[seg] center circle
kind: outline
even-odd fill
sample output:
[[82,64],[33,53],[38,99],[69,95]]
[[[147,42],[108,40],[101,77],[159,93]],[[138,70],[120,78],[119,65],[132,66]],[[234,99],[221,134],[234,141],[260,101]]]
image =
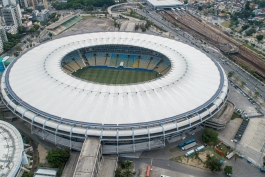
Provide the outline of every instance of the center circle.
[[141,47],[127,45],[111,44],[106,45],[99,45],[82,48],[72,51],[63,57],[61,61],[61,66],[64,71],[69,74],[75,77],[86,81],[91,82],[102,84],[118,85],[127,84],[133,84],[137,83],[146,82],[156,79],[166,74],[170,71],[171,67],[171,63],[169,59],[164,55],[156,51],[149,49]]

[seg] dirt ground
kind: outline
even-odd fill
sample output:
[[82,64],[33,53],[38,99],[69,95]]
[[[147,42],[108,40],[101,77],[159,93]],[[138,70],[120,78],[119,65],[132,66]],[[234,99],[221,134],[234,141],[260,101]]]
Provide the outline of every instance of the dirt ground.
[[210,170],[208,169],[204,166],[204,161],[205,163],[207,154],[210,154],[210,156],[214,156],[215,155],[211,150],[207,149],[201,152],[199,152],[198,157],[197,159],[195,156],[196,155],[193,155],[189,157],[185,157],[184,155],[182,156],[175,157],[171,159],[169,159],[180,163],[181,163],[192,166],[206,170]]
[[38,144],[39,159],[39,163],[45,164],[46,162],[46,158],[48,150],[46,149],[44,148],[46,147],[41,146],[43,145]]
[[78,34],[83,33],[85,33],[99,31],[113,31],[114,27],[114,24],[112,20],[106,18],[90,17],[84,17],[82,18],[84,19],[77,23],[72,27],[62,33],[56,36],[60,37],[63,36]]

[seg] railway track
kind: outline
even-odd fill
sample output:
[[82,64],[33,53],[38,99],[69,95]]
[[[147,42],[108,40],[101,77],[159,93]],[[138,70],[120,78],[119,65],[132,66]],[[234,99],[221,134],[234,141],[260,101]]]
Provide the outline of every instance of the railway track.
[[245,65],[249,68],[255,71],[264,76],[265,74],[265,61],[259,56],[250,50],[243,46],[239,46],[238,43],[234,41],[228,36],[227,36],[218,30],[214,29],[210,29],[208,28],[213,28],[215,27],[210,27],[206,24],[201,22],[198,19],[187,13],[180,13],[176,14],[170,11],[165,11],[161,12],[162,17],[163,16],[169,21],[172,23],[176,23],[177,24],[186,31],[196,37],[204,40],[208,42],[212,45],[218,48],[217,43],[224,43],[222,44],[230,43],[235,46],[239,47],[239,52],[236,54],[232,54],[231,56],[234,60],[239,62]]
[[191,27],[187,25],[179,20],[175,19],[170,13],[169,15],[166,11],[165,13],[161,12],[162,16],[163,16],[169,21],[172,23],[178,23],[179,27],[181,27],[185,29],[185,31],[186,31],[191,34],[197,38],[200,38],[205,40],[206,41],[207,41],[213,45],[215,45],[216,42],[212,39],[207,36],[206,36],[195,30]]

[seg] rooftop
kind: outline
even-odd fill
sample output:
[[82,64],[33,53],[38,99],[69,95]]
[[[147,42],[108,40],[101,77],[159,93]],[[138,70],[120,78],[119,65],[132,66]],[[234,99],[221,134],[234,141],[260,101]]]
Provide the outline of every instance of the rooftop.
[[[73,121],[103,124],[130,124],[157,121],[168,118],[179,117],[194,113],[211,103],[221,92],[224,82],[226,82],[223,71],[216,61],[211,59],[206,55],[200,51],[186,44],[170,39],[152,35],[126,32],[100,32],[70,36],[53,40],[40,45],[30,50],[23,54],[14,62],[8,68],[8,77],[6,84],[10,85],[9,91],[12,91],[12,96],[19,97],[28,108],[37,110],[43,115],[55,117],[59,120],[62,118]],[[61,65],[61,61],[64,56],[70,52],[78,49],[95,45],[106,45],[108,44],[115,44],[137,46],[156,51],[165,55],[171,62],[171,70],[165,75],[157,79],[147,82],[130,85],[113,85],[90,83],[73,77],[62,70]],[[35,59],[37,54],[38,60]]]
[[21,136],[17,129],[15,127],[8,123],[0,120],[0,176],[8,177],[15,176],[19,169],[22,161],[22,152],[24,151],[24,147]]
[[158,6],[156,7],[163,6],[172,6],[183,5],[183,3],[177,0],[146,0],[154,6]]

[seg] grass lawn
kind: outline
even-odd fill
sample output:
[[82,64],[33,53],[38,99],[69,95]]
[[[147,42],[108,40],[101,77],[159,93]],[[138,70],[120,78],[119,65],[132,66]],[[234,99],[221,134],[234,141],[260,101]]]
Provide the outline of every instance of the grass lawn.
[[199,151],[197,155],[195,154],[194,154],[188,157],[186,157],[183,155],[171,158],[170,160],[173,161],[185,164],[191,166],[198,167],[196,168],[201,168],[206,170],[210,170],[205,167],[205,164],[204,164],[207,158],[207,154],[211,155],[209,156],[214,156],[218,158],[218,159],[225,160],[225,158],[217,153],[212,147],[207,147],[207,148],[200,152]]
[[236,118],[241,118],[239,114],[238,116],[238,114],[234,112],[232,116],[231,120],[234,120]]
[[221,151],[222,150],[223,153],[226,154],[231,152],[233,151],[224,144],[222,144],[218,147]]
[[229,21],[225,21],[221,23],[221,25],[227,28],[229,28],[230,24],[230,22]]
[[160,76],[159,75],[158,73],[154,71],[124,70],[113,68],[107,68],[109,69],[101,68],[94,68],[88,67],[75,71],[77,72],[71,73],[75,76],[82,79],[90,81],[99,83],[112,84],[128,84],[142,82],[154,79]]

